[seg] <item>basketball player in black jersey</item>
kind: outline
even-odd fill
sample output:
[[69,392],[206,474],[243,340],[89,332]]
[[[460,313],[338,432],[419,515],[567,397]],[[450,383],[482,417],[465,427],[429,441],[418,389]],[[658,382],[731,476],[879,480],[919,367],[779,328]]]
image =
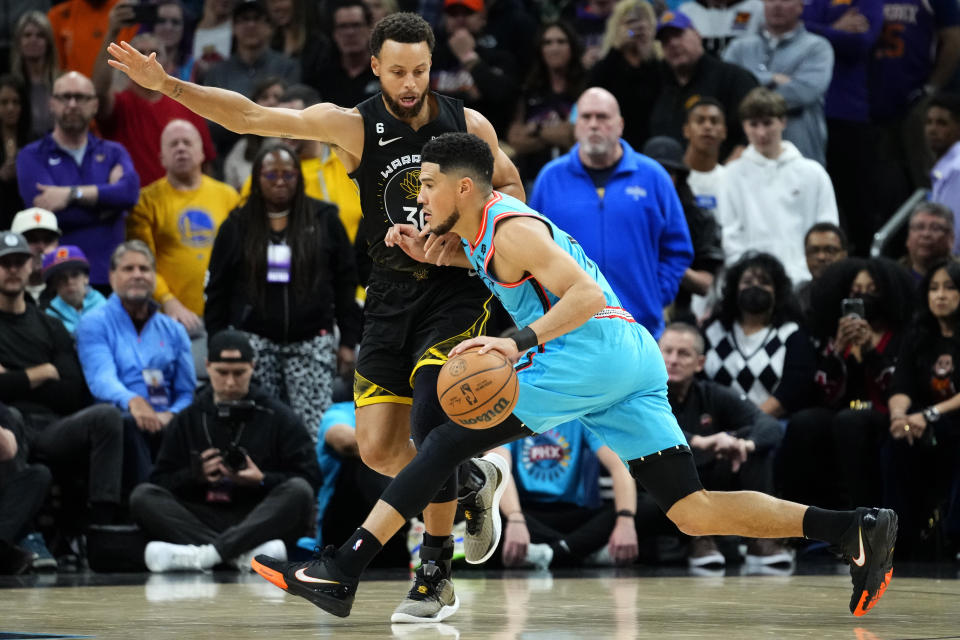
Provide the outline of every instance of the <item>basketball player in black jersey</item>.
[[[192,84],[167,75],[152,54],[145,57],[126,43],[110,43],[111,64],[142,86],[162,92],[202,116],[238,133],[321,141],[330,144],[359,187],[363,216],[358,237],[365,239],[374,266],[368,282],[363,335],[355,374],[356,432],[362,458],[369,467],[393,477],[415,456],[415,446],[435,427],[447,421],[436,399],[436,375],[453,345],[485,331],[491,297],[483,284],[466,270],[416,263],[398,248],[384,246],[384,235],[397,222],[425,226],[417,199],[419,188],[420,148],[433,137],[452,130],[474,133],[486,142],[495,155],[494,189],[525,199],[517,169],[498,146],[495,130],[482,114],[463,107],[461,102],[429,91],[429,76],[434,39],[430,26],[414,13],[397,13],[380,20],[371,34],[372,71],[381,79],[381,93],[350,109],[323,102],[301,111],[263,107],[232,91]],[[451,529],[457,507],[458,487],[455,473],[424,512],[427,531],[421,551],[422,566],[408,595],[391,617],[394,622],[440,621],[455,612],[459,604],[449,579],[452,550]],[[491,553],[499,537],[499,513],[493,494],[508,472],[498,455],[464,464],[459,474],[463,486],[459,490],[467,517],[466,560],[480,562]],[[459,248],[459,239],[450,238],[450,247]]]

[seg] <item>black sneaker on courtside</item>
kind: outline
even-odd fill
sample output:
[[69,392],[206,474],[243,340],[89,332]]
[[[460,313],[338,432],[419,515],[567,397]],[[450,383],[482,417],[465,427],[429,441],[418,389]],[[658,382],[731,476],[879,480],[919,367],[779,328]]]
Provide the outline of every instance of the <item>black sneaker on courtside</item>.
[[326,547],[321,553],[317,553],[312,561],[298,563],[281,561],[266,555],[258,555],[251,562],[252,569],[270,582],[291,594],[303,597],[324,610],[336,616],[347,617],[351,610],[359,580],[345,575],[339,570],[334,561],[336,548],[331,545]]
[[849,563],[853,587],[853,593],[850,603],[850,611],[856,616],[861,616],[871,609],[882,596],[892,578],[892,557],[897,535],[898,517],[892,509],[857,508],[857,520],[843,535],[840,546],[844,560]]

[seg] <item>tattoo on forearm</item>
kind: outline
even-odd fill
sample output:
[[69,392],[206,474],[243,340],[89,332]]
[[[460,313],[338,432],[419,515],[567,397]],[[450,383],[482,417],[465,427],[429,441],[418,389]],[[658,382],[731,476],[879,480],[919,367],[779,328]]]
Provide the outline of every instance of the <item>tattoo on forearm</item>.
[[171,98],[177,99],[181,96],[183,92],[183,88],[181,84],[177,83],[171,93]]

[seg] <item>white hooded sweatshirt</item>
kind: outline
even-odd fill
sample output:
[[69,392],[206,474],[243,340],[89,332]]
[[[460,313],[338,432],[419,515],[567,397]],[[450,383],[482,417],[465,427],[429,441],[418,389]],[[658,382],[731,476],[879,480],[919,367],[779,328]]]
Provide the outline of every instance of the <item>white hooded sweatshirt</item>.
[[834,193],[829,176],[820,164],[802,156],[793,144],[783,140],[781,153],[777,159],[769,159],[760,154],[752,145],[747,147],[741,157],[727,164],[717,204],[717,218],[722,227],[722,238],[725,261],[729,267],[750,250],[767,252],[779,258],[794,284],[810,279],[804,252],[804,236],[812,225],[819,222],[838,223],[838,212]]

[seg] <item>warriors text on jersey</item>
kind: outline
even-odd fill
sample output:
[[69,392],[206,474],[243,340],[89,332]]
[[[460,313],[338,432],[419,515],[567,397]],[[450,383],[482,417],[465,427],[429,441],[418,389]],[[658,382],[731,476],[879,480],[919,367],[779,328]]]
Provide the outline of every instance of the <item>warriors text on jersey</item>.
[[412,224],[421,230],[424,225],[422,210],[417,201],[419,192],[420,152],[425,143],[442,133],[467,131],[462,101],[433,93],[428,94],[426,101],[435,98],[438,110],[436,117],[416,131],[392,115],[385,106],[381,93],[379,93],[356,106],[364,120],[364,143],[360,166],[349,175],[358,183],[363,215],[358,236],[365,242],[370,256],[375,266],[414,273],[448,268],[422,264],[411,259],[398,247],[386,247],[383,242],[387,230],[394,224]]

